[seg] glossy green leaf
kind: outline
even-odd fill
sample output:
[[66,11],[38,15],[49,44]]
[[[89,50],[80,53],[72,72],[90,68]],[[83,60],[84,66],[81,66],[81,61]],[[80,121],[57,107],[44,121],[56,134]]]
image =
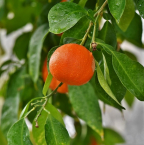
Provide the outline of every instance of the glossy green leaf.
[[16,55],[19,59],[23,59],[24,57],[24,60],[27,56],[28,46],[31,34],[30,31],[29,33],[25,33],[23,34],[19,37],[18,38],[15,43],[13,50]]
[[135,61],[132,60],[125,55],[120,53],[114,52],[113,55],[113,65],[116,72],[119,78],[126,88],[134,95],[140,100],[144,101],[144,90],[143,86],[144,84],[143,80],[144,76],[144,70],[143,66],[139,63]]
[[86,10],[78,5],[74,3],[70,2],[65,2],[63,3],[59,3],[52,8],[49,12],[48,17],[50,29],[50,32],[57,34],[61,33],[69,29],[77,23],[80,19],[86,15]]
[[121,36],[125,38],[125,39],[139,47],[142,47],[142,21],[140,16],[136,13],[135,14],[135,15],[129,26],[125,32],[122,31],[117,25],[113,20],[113,22],[115,29],[120,35],[123,35]]
[[99,105],[98,100],[95,94],[94,90],[91,85],[92,84],[88,83],[87,84],[80,86],[69,86],[69,94],[70,100],[74,109],[78,116],[82,119],[95,131],[102,137],[103,135],[102,123],[101,112]]
[[24,76],[26,72],[24,71],[26,71],[25,68],[21,68],[19,69],[15,72],[15,73],[10,76],[10,80],[9,80],[7,92],[6,97],[14,97],[18,95],[16,94],[19,94],[23,87],[24,83]]
[[65,127],[57,120],[51,115],[49,115],[47,121],[46,120],[45,131],[45,137],[47,144],[48,145],[69,145],[70,143],[70,139],[67,131]]
[[104,131],[104,144],[107,145],[112,145],[125,143],[125,141],[121,135],[117,132],[112,129],[108,128],[105,128]]
[[110,11],[113,16],[117,21],[118,22],[119,22],[122,15],[124,11],[126,3],[126,0],[108,0],[108,4]]
[[80,44],[82,42],[80,41],[82,40],[69,37],[66,37],[65,39],[64,37],[63,44],[67,44],[71,43]]
[[[35,141],[36,143],[36,145],[48,145],[46,144],[45,135],[45,130],[44,125],[45,127],[46,120],[48,116],[48,113],[47,112],[43,110],[40,117],[38,119],[38,123],[39,127],[37,129],[35,126],[36,124],[34,120],[33,122],[32,133]],[[46,107],[47,109],[47,106]]]
[[114,51],[110,48],[112,47],[106,44],[100,43],[99,43],[104,49],[106,51],[111,54],[113,59],[112,60],[114,69],[119,78],[122,83],[132,94],[136,96],[139,100],[144,101],[144,90],[143,85],[144,87],[144,80],[143,82],[144,76],[144,70],[143,66],[139,63],[130,59],[129,57],[124,54]]
[[86,29],[87,30],[89,23],[90,19],[89,21],[86,17],[82,17],[84,18],[81,18],[79,22],[73,27],[65,32],[64,33],[61,38],[61,42],[59,43],[63,44],[64,37],[65,38],[69,38],[82,39],[85,34]]
[[45,82],[43,89],[43,95],[46,96],[47,92],[53,77],[50,72],[49,73]]
[[101,86],[110,97],[116,102],[118,102],[116,103],[122,107],[122,109],[126,109],[122,106],[121,105],[111,90],[105,79],[100,67],[98,63],[96,63],[97,67],[97,73],[99,82]]
[[94,16],[95,12],[91,9],[88,9],[87,14],[87,18],[89,19],[94,23],[95,23],[95,19]]
[[27,112],[28,112],[30,105],[31,101],[30,103],[29,101],[22,111],[20,115],[20,119],[26,116]]
[[49,113],[56,119],[64,126],[65,126],[63,120],[63,119],[60,113],[52,104],[48,103],[46,107],[46,111],[47,109]]
[[111,84],[109,84],[109,86],[115,96],[120,103],[124,97],[125,93],[126,93],[126,89],[125,88],[119,79],[116,73],[115,72],[115,71],[112,64],[112,56],[104,52],[102,53],[104,53],[108,68],[109,68],[109,76],[111,80]]
[[6,99],[2,109],[1,125],[1,128],[6,138],[7,133],[10,128],[18,119],[19,101],[20,103],[19,96],[13,96],[15,97],[10,97]]
[[144,19],[144,1],[142,0],[135,0],[136,2],[136,7],[138,10],[142,18]]
[[25,69],[23,68],[22,68],[18,70],[13,74],[12,74],[8,83],[8,85],[6,95],[6,99],[2,109],[1,126],[2,126],[1,128],[5,136],[6,136],[9,129],[17,120],[18,118],[19,103],[20,99],[20,93],[21,89],[24,84],[24,82],[23,77],[25,73]]
[[112,16],[108,13],[103,13],[103,18],[106,20],[111,20],[112,18]]
[[115,102],[105,91],[101,86],[98,80],[97,75],[98,74],[94,74],[94,75],[90,81],[90,82],[92,85],[95,91],[95,94],[97,97],[98,98],[106,104],[107,104],[116,108],[120,110],[121,112],[122,107]]
[[29,72],[34,82],[36,82],[38,78],[39,74],[40,62],[41,57],[41,53],[43,42],[45,38],[49,31],[48,30],[48,26],[47,24],[43,24],[43,25],[37,28],[37,29],[32,36],[30,41],[29,48],[29,52],[28,56],[29,60]]
[[80,6],[83,7],[84,7],[88,0],[80,0],[79,3]]
[[[49,1],[46,0],[45,3],[45,4],[42,9],[41,13],[38,19],[38,24],[39,26],[43,24],[48,22],[48,21],[47,17],[48,13],[53,6],[58,3],[62,1],[60,0],[47,0]],[[40,0],[40,1],[41,1],[42,0]]]
[[135,13],[135,8],[133,0],[126,0],[126,4],[125,9],[122,16],[118,25],[121,29],[121,30],[126,31],[131,22],[134,17]]
[[113,46],[115,48],[117,44],[116,35],[116,34],[111,23],[108,21],[106,21],[103,27],[99,33],[98,38],[102,39],[104,42],[108,44]]
[[29,131],[24,119],[23,117],[22,119],[15,123],[10,129],[7,136],[8,140],[8,145],[32,145],[32,144],[30,140]]
[[51,57],[54,52],[59,46],[54,46],[53,49],[52,47],[48,53],[47,60],[47,67],[49,72],[50,72],[49,67],[49,62]]
[[125,95],[125,100],[129,107],[131,108],[133,104],[135,99],[134,95],[132,95],[128,90]]
[[131,52],[127,51],[123,51],[124,53],[125,54],[130,58],[133,60],[137,61],[137,57],[135,56],[136,55]]
[[64,126],[64,123],[61,115],[57,109],[52,105],[48,103],[47,104],[45,107],[46,111],[44,109],[41,114],[42,115],[38,118],[38,122],[39,126],[37,129],[35,126],[35,122],[33,122],[33,127],[32,131],[34,139],[37,145],[42,145],[40,144],[47,145],[46,143],[45,136],[45,127],[46,121],[50,114]]
[[112,83],[110,78],[108,65],[107,64],[106,59],[104,55],[105,54],[102,54],[103,58],[104,66],[104,75],[105,79],[109,85],[110,86],[111,86],[111,82]]
[[63,112],[67,114],[68,115],[73,117],[74,116],[73,113],[72,104],[71,104],[68,96],[66,95],[68,94],[57,93],[53,95],[52,100],[53,105],[59,109]]

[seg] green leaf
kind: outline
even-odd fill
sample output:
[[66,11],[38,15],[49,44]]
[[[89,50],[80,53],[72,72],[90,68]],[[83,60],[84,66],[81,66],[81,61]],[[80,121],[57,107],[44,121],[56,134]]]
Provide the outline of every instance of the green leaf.
[[80,44],[81,42],[81,40],[79,39],[72,38],[70,37],[66,37],[68,38],[64,38],[63,43],[63,44],[67,44],[71,43]]
[[30,137],[27,125],[26,124],[24,118],[22,118],[22,119],[15,123],[10,129],[7,136],[8,140],[8,145],[32,145],[31,140],[30,142]]
[[28,46],[30,38],[31,33],[30,32],[28,33],[24,33],[19,37],[18,38],[15,43],[13,50],[16,55],[19,59],[23,59],[24,57],[24,60],[27,56]]
[[95,91],[95,95],[102,101],[106,104],[107,104],[116,108],[120,110],[120,112],[122,108],[120,107],[122,106],[120,106],[107,94],[101,86],[98,80],[97,75],[98,74],[94,74],[94,75],[90,81],[90,82],[92,85]]
[[22,68],[18,70],[13,74],[12,74],[8,83],[8,85],[6,95],[6,99],[2,109],[1,126],[2,126],[1,128],[5,136],[6,136],[9,129],[17,120],[18,118],[18,114],[20,97],[20,93],[21,89],[24,84],[23,75],[24,77],[25,72],[25,68]]
[[4,0],[0,0],[0,21],[3,16],[4,14],[4,9],[5,1]]
[[108,0],[108,4],[110,11],[113,16],[117,21],[118,22],[119,22],[122,15],[124,11],[126,3],[126,0]]
[[50,59],[55,50],[60,46],[54,46],[53,49],[52,47],[48,53],[47,58],[47,67],[50,74],[49,63]]
[[46,96],[48,90],[53,77],[50,72],[49,73],[45,82],[43,89],[43,95]]
[[20,119],[26,116],[27,113],[29,109],[31,101],[29,102],[28,102],[22,111],[20,115]]
[[133,104],[135,99],[134,96],[135,95],[132,95],[128,90],[125,95],[125,100],[129,107],[131,108]]
[[112,47],[116,48],[117,42],[116,38],[116,34],[111,23],[108,21],[106,21],[103,27],[99,33],[98,38],[102,39],[104,42],[108,44],[114,46]]
[[103,18],[106,20],[111,20],[112,18],[112,16],[108,13],[103,13]]
[[0,144],[3,145],[7,145],[7,141],[3,134],[1,130],[1,127],[0,129]]
[[79,3],[80,6],[83,7],[84,7],[88,0],[80,0]]
[[[5,6],[6,4],[6,9],[5,16],[2,20],[2,26],[7,29],[7,32],[8,34],[20,28],[28,23],[35,23],[39,14],[41,10],[42,6],[40,3],[35,1],[35,6],[32,6],[32,1],[28,4],[27,5],[25,1],[19,1],[7,0]],[[7,17],[6,17],[9,13],[13,13],[14,15],[14,17],[10,19]],[[23,14],[24,14],[25,14],[24,17]],[[22,15],[23,17],[22,19]]]
[[104,144],[107,145],[113,145],[123,143],[125,142],[122,136],[118,133],[112,129],[109,128],[105,128],[104,131]]
[[144,19],[144,1],[142,0],[136,0],[136,7],[138,10],[142,18]]
[[1,128],[6,138],[7,134],[7,133],[10,128],[18,119],[19,101],[20,103],[19,96],[13,96],[15,97],[10,97],[6,99],[2,109],[1,125]]
[[126,0],[126,4],[125,9],[122,16],[118,25],[121,29],[121,30],[126,31],[131,22],[134,17],[135,13],[135,8],[133,0]]
[[87,30],[89,23],[90,19],[89,21],[86,17],[82,17],[84,18],[81,18],[79,22],[73,27],[65,32],[64,33],[61,38],[61,42],[59,43],[63,44],[64,37],[65,38],[69,38],[82,39],[85,34],[86,29]]
[[50,32],[57,34],[61,33],[69,29],[77,23],[82,17],[86,15],[86,10],[78,5],[74,3],[70,2],[65,2],[63,3],[59,3],[53,7],[52,8],[49,12],[48,17],[50,29]]
[[68,94],[57,93],[53,95],[52,100],[53,105],[59,109],[63,112],[72,117],[74,116],[72,112],[73,112],[72,108],[72,104],[71,104],[68,96],[66,95]]
[[5,80],[1,87],[0,88],[0,97],[1,97],[5,98],[6,94],[6,92],[8,84],[8,80]]
[[91,9],[88,9],[87,12],[87,18],[89,19],[94,23],[95,23],[95,19],[94,16],[95,12]]
[[41,8],[41,13],[38,19],[38,24],[39,26],[43,24],[48,22],[48,21],[47,17],[48,13],[53,6],[58,3],[62,1],[60,0],[47,0],[49,1],[46,0],[44,5],[43,6],[42,10]]
[[69,94],[70,100],[75,111],[81,119],[82,119],[95,131],[102,137],[103,135],[102,123],[101,112],[99,105],[98,100],[92,87],[90,83],[87,83],[87,84],[80,86],[69,86]]
[[126,92],[126,89],[125,88],[119,79],[116,73],[115,72],[115,71],[112,64],[112,56],[104,52],[102,53],[104,53],[108,68],[109,68],[109,75],[111,80],[111,84],[109,84],[109,86],[115,96],[120,103],[122,99],[123,99]]
[[15,72],[15,73],[10,76],[10,80],[9,80],[7,92],[6,97],[14,97],[18,95],[16,94],[19,94],[22,89],[22,88],[24,85],[24,76],[26,72],[25,67],[23,69],[23,67],[19,69]]
[[65,126],[61,115],[60,113],[52,104],[48,103],[46,107],[46,111],[47,109],[49,113],[56,119],[64,126]]
[[[125,38],[125,39],[139,47],[142,47],[142,21],[140,16],[136,13],[135,14],[135,15],[128,28],[124,33],[117,25],[116,22],[113,21],[114,26],[116,31]],[[136,31],[133,31],[134,30]]]
[[69,145],[70,143],[70,139],[67,131],[65,127],[57,120],[51,115],[48,115],[48,118],[46,122],[45,129],[45,136],[47,144],[48,145]]
[[121,105],[111,90],[104,77],[100,67],[98,63],[99,62],[96,62],[97,68],[97,73],[99,82],[101,86],[110,97],[116,102],[117,102],[117,104],[121,106],[122,109],[126,109],[122,106]]
[[[46,144],[45,135],[45,130],[44,125],[45,127],[47,116],[48,118],[48,113],[47,112],[43,110],[40,117],[38,118],[38,122],[39,126],[37,129],[35,126],[35,121],[33,121],[32,133],[35,141],[36,143],[36,145],[48,145]],[[46,107],[47,109],[47,106]]]
[[32,131],[36,144],[39,145],[43,144],[44,145],[48,145],[46,144],[45,135],[45,127],[44,129],[46,122],[46,121],[49,116],[49,114],[50,114],[64,126],[64,123],[61,115],[57,109],[52,105],[48,103],[47,104],[45,107],[46,111],[44,109],[41,114],[42,115],[38,118],[38,122],[39,126],[38,128],[35,127],[35,123],[33,120],[33,127]]
[[139,99],[139,100],[144,101],[144,87],[143,89],[144,83],[144,70],[143,66],[139,63],[130,59],[129,57],[124,54],[114,51],[113,51],[109,45],[97,42],[104,48],[105,52],[106,51],[112,55],[112,60],[114,69],[119,78],[122,83],[127,89],[128,90]]
[[38,78],[39,74],[40,62],[41,57],[41,53],[43,42],[45,38],[49,31],[48,30],[48,25],[46,24],[41,25],[43,26],[38,27],[38,28],[34,33],[31,38],[29,48],[29,55],[28,53],[29,61],[29,72],[34,82],[36,82]]
[[107,64],[106,59],[104,55],[105,54],[102,54],[103,58],[104,66],[104,77],[107,82],[109,85],[110,87],[111,85],[111,81],[109,73],[109,69]]

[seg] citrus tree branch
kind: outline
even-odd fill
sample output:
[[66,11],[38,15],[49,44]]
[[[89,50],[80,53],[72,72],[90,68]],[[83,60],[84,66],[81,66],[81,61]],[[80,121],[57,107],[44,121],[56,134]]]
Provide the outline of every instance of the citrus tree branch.
[[45,107],[47,103],[49,98],[55,93],[56,93],[57,89],[64,83],[61,82],[53,92],[52,92],[48,95],[44,97],[41,98],[45,99],[45,102],[44,103],[38,112],[38,114],[36,116],[34,121],[36,122],[36,126],[34,127],[38,127],[38,119],[41,114],[42,111]]
[[101,13],[101,12],[107,4],[108,2],[108,0],[106,0],[100,8],[94,15],[94,17],[95,17]]
[[80,45],[84,45],[85,42],[90,31],[92,25],[92,21],[90,21],[88,28],[85,35],[84,36],[81,43],[80,44]]

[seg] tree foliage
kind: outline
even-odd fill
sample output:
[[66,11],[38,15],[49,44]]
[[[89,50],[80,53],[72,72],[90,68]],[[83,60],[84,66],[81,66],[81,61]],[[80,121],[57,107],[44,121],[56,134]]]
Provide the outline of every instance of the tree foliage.
[[[125,40],[143,49],[142,38],[142,24],[141,17],[144,18],[144,0],[70,0],[66,2],[62,2],[58,0],[0,0],[0,29],[7,29],[7,36],[29,23],[33,25],[33,30],[29,32],[21,34],[16,40],[13,49],[13,53],[17,61],[10,60],[3,62],[0,68],[0,75],[2,76],[7,72],[9,76],[9,80],[3,84],[0,94],[5,100],[2,110],[0,133],[0,144],[5,145],[19,145],[27,144],[46,145],[89,145],[93,137],[99,144],[114,145],[117,143],[123,143],[124,139],[118,133],[111,129],[102,127],[102,113],[99,104],[99,100],[106,104],[115,108],[122,112],[125,108],[120,102],[125,98],[127,104],[131,107],[134,100],[134,95],[139,101],[144,101],[144,67],[130,56],[134,55],[120,50],[120,44]],[[95,59],[96,67],[94,75],[90,81],[84,85],[80,86],[69,86],[69,92],[65,94],[56,93],[56,90],[52,91],[48,89],[52,80],[52,76],[49,70],[49,60],[54,51],[60,46],[68,43],[72,43],[83,44],[87,49],[91,51]],[[73,118],[76,131],[75,138],[70,138],[67,130],[63,121],[64,115],[68,115]],[[42,65],[47,56],[49,74],[45,83],[42,81]],[[32,123],[32,134],[26,125],[25,117]],[[106,20],[101,30],[100,28],[100,22],[103,17]],[[86,125],[87,131],[84,137],[82,131]],[[80,123],[80,119],[85,120],[85,125]],[[96,49],[92,47],[92,42],[97,45]],[[56,34],[63,33],[61,37]],[[10,71],[10,66],[15,71]],[[20,63],[20,60],[24,60],[24,63]],[[138,9],[139,14],[135,13]]]

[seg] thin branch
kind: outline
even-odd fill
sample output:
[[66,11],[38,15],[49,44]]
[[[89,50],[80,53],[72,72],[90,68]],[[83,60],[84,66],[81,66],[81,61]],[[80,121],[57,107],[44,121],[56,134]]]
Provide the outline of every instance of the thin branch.
[[81,43],[80,44],[80,45],[84,45],[85,42],[90,31],[92,25],[92,21],[90,21],[88,28],[85,35],[84,36]]
[[108,2],[108,0],[106,0],[100,8],[94,15],[94,17],[95,17],[101,13],[101,12],[107,4]]

